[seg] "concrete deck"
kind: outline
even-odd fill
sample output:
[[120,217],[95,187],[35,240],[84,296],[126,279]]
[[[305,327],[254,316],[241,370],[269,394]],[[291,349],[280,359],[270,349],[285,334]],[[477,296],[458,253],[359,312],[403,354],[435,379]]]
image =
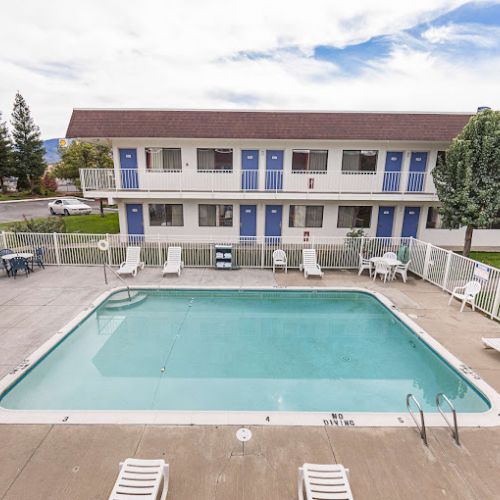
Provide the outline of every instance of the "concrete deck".
[[[0,425],[0,498],[13,500],[34,499],[107,499],[117,474],[119,461],[129,456],[149,458],[164,457],[172,466],[168,499],[218,500],[295,499],[297,467],[305,462],[339,462],[351,469],[350,480],[355,499],[500,499],[500,428],[461,429],[461,448],[454,444],[447,429],[429,429],[429,448],[423,445],[415,429],[307,427],[251,427],[254,437],[244,445],[235,439],[236,428],[228,426],[206,426]],[[286,275],[257,270],[224,272],[207,269],[185,269],[181,278],[169,277],[162,279],[157,269],[146,269],[130,281],[135,285],[145,284],[253,286],[362,286],[382,292],[404,312],[417,317],[413,319],[500,392],[500,354],[481,348],[481,336],[500,336],[500,325],[469,309],[460,315],[458,304],[447,307],[448,296],[435,286],[411,278],[407,284],[397,282],[385,285],[348,271],[327,271],[323,279],[304,279],[300,273],[292,271]],[[0,273],[0,376],[4,375],[106,289],[100,268],[53,267],[13,280]],[[110,288],[121,284],[114,277],[110,277]]]

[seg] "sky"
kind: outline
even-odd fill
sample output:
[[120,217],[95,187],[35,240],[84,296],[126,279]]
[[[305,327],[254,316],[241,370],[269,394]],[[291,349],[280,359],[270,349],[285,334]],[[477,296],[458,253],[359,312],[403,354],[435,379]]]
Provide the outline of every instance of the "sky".
[[20,2],[3,2],[0,23],[0,108],[4,121],[9,119],[16,90],[24,96],[45,139],[64,136],[72,108],[168,108],[409,111],[475,111],[479,105],[500,109],[500,1],[421,0],[417,2],[396,0],[300,0],[254,0],[244,3],[239,0],[111,0],[59,1],[24,0]]

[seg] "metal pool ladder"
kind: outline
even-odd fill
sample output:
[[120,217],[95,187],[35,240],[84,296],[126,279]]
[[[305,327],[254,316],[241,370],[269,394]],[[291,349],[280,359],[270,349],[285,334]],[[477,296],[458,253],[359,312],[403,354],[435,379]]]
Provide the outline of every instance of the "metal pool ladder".
[[[441,414],[448,426],[452,432],[452,436],[458,446],[460,446],[457,421],[457,416],[456,411],[453,405],[447,396],[443,393],[438,393],[435,399],[437,408]],[[453,418],[453,426],[450,422],[444,412],[441,405],[441,400],[443,400],[447,403],[451,410]]]
[[[415,424],[419,431],[420,435],[426,446],[428,446],[426,431],[424,413],[418,401],[413,394],[408,394],[406,397],[406,403],[407,409]],[[412,411],[410,405],[412,400],[417,407],[419,412],[420,418],[420,426]]]

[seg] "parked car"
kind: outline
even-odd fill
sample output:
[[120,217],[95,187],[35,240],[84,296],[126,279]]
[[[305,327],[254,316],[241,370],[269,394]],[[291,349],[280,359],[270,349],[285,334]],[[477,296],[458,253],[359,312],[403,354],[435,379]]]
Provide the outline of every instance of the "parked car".
[[48,203],[48,207],[51,214],[54,215],[58,214],[63,215],[86,215],[90,214],[92,210],[90,206],[86,204],[75,198],[60,198]]

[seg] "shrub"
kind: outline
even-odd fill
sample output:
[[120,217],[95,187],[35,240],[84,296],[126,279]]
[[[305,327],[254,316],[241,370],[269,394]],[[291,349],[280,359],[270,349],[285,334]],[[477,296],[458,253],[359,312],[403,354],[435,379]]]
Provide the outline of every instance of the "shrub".
[[15,232],[24,232],[49,233],[56,232],[61,233],[65,232],[65,226],[61,216],[53,216],[46,219],[28,219],[25,217],[23,221],[12,223],[7,230]]

